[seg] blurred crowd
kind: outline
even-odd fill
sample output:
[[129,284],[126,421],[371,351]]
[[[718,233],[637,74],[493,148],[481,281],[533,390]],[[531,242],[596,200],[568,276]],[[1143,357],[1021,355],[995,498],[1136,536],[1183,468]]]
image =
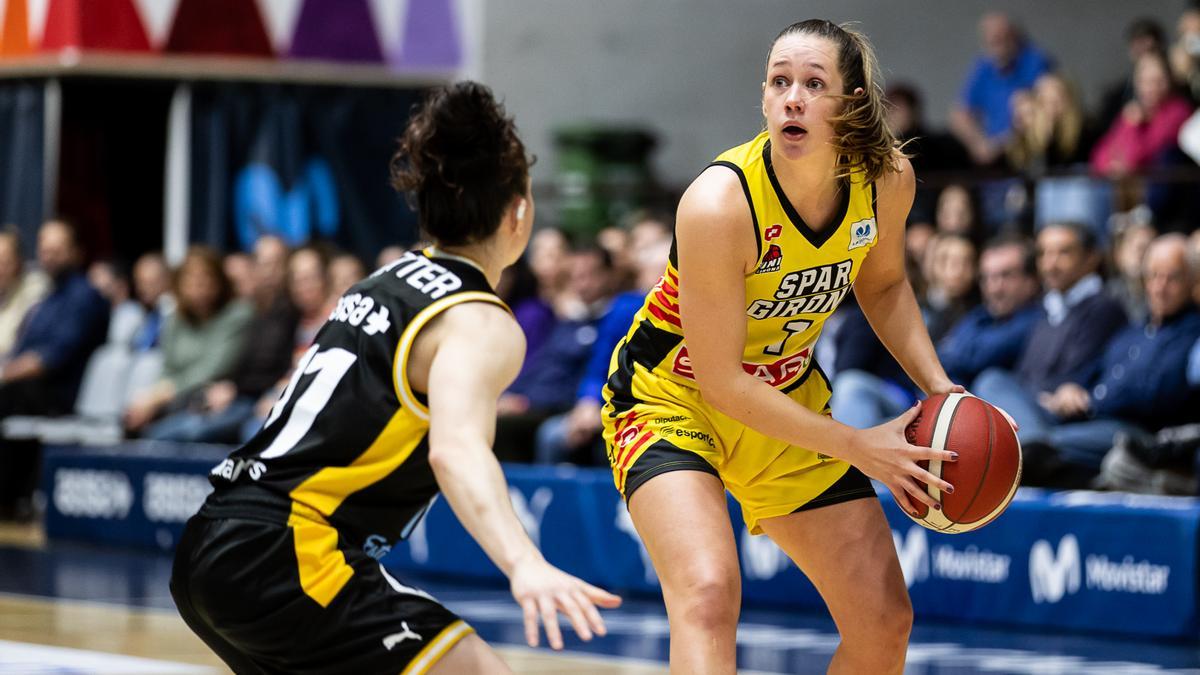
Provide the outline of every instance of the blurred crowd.
[[[1097,107],[1088,111],[1070,76],[1007,15],[987,13],[979,21],[980,50],[950,114],[947,133],[924,125],[919,92],[906,84],[892,87],[890,123],[907,145],[918,175],[933,178],[919,192],[907,229],[910,272],[931,336],[951,378],[1008,411],[1020,425],[1026,484],[1062,488],[1100,488],[1195,495],[1200,428],[1200,168],[1200,2],[1187,2],[1171,32],[1150,18],[1133,20],[1125,31],[1128,70],[1103,90]],[[860,311],[848,306],[838,313],[825,354],[834,371],[833,415],[857,427],[878,424],[908,407],[918,394],[910,380],[873,335]]]
[[[1191,4],[1180,17],[1172,35],[1151,20],[1136,20],[1126,32],[1130,71],[1105,91],[1100,108],[1088,114],[1068,77],[1003,14],[986,14],[980,21],[981,50],[950,117],[949,132],[927,128],[918,90],[903,84],[890,88],[890,121],[924,182],[906,228],[909,275],[940,357],[953,380],[1008,411],[1019,422],[1027,485],[1196,495],[1200,450],[1200,156],[1200,4]],[[131,263],[91,259],[71,223],[52,219],[38,230],[36,265],[23,261],[16,229],[0,230],[0,418],[106,416],[124,438],[232,444],[256,432],[339,297],[371,269],[360,259],[319,242],[291,248],[279,237],[263,236],[249,252],[221,252],[194,245],[176,266],[149,252]],[[672,243],[673,221],[666,213],[639,212],[583,241],[551,226],[536,231],[524,259],[507,271],[498,290],[524,330],[528,345],[524,367],[500,403],[495,450],[502,461],[607,466],[600,434],[600,406],[610,358],[649,290],[660,281]],[[879,424],[905,411],[921,394],[877,338],[850,295],[828,323],[816,354],[833,381],[833,416],[857,428]],[[0,428],[0,518],[26,517],[37,471],[38,439]],[[381,251],[372,263],[381,267],[406,249],[397,245]]]
[[[51,220],[38,230],[36,264],[23,262],[16,228],[0,230],[0,476],[0,518],[27,517],[36,478],[40,437],[10,423],[28,417],[112,423],[119,431],[117,437],[180,442],[233,444],[245,441],[258,430],[292,375],[292,370],[347,289],[369,273],[364,261],[319,242],[292,248],[277,236],[262,236],[250,252],[221,253],[204,246],[192,246],[174,267],[158,252],[145,253],[130,265],[110,260],[91,261],[74,226],[65,220]],[[577,246],[556,228],[537,231],[525,259],[505,272],[500,291],[528,336],[527,363],[501,403],[496,452],[510,461],[597,461],[596,447],[587,445],[599,428],[599,400],[612,348],[624,334],[645,293],[661,275],[671,243],[669,219],[643,213],[624,226],[606,229],[591,243]],[[404,254],[405,246],[382,249],[373,262],[378,268]],[[95,426],[74,426],[86,444]]]
[[919,90],[910,84],[895,84],[887,93],[892,105],[889,123],[914,156],[917,173],[936,189],[921,190],[913,213],[918,221],[930,223],[943,215],[938,190],[957,176],[968,182],[976,197],[976,235],[1019,226],[1031,227],[1053,220],[1074,220],[1104,231],[1112,214],[1141,204],[1149,208],[1159,229],[1190,232],[1200,214],[1200,194],[1195,188],[1196,164],[1200,157],[1200,114],[1196,110],[1200,89],[1200,2],[1192,0],[1180,15],[1172,33],[1150,18],[1132,21],[1125,31],[1128,69],[1094,97],[1098,103],[1089,110],[1070,73],[1056,67],[1055,57],[1030,40],[1013,20],[1001,13],[984,14],[979,23],[980,51],[950,112],[947,131],[927,127]]

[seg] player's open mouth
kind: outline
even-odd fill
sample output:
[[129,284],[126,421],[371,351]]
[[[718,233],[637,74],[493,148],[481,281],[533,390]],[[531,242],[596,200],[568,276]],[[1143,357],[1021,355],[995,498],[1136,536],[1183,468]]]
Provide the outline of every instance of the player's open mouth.
[[786,139],[793,141],[800,140],[807,134],[807,130],[801,126],[793,124],[788,124],[783,129],[783,134]]

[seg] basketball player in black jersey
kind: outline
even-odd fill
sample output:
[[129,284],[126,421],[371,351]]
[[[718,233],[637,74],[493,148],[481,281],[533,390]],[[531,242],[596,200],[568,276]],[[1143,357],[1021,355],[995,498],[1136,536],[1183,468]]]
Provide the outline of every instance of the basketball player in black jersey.
[[392,168],[394,186],[414,197],[422,227],[437,245],[423,251],[407,253],[345,292],[257,435],[211,471],[214,492],[187,525],[176,555],[170,590],[186,623],[238,673],[505,673],[507,666],[468,626],[429,595],[396,581],[377,561],[419,521],[440,491],[466,528],[510,580],[512,593],[523,610],[527,642],[536,647],[540,618],[552,648],[562,648],[557,613],[563,612],[583,640],[606,632],[596,606],[616,607],[620,599],[548,565],[524,531],[512,509],[502,471],[491,449],[497,398],[518,373],[525,343],[518,325],[493,290],[502,270],[520,256],[529,238],[533,217],[527,157],[512,122],[484,85],[462,83],[436,91],[411,120]]

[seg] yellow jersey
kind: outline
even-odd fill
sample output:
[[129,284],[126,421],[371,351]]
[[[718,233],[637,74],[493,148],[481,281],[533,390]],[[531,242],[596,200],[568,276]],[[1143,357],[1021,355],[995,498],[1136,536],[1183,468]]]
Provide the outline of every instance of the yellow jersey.
[[[710,166],[723,166],[738,176],[749,206],[758,248],[756,268],[744,278],[747,331],[742,368],[782,391],[803,380],[813,360],[814,345],[827,319],[849,293],[866,256],[877,241],[875,184],[865,182],[860,171],[844,179],[834,220],[816,231],[798,215],[779,183],[772,166],[768,133],[764,132],[752,140],[720,154]],[[663,277],[648,294],[627,335],[613,353],[606,395],[618,411],[635,401],[622,399],[632,392],[633,377],[663,378],[695,389],[696,385],[681,326],[678,301],[679,275],[675,245]],[[639,382],[641,392],[650,383]]]

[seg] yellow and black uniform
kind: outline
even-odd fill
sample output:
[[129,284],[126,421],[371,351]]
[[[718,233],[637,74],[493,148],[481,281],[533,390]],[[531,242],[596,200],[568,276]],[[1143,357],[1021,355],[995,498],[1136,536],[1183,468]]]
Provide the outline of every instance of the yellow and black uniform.
[[[649,294],[612,358],[603,411],[604,436],[616,484],[627,500],[645,480],[672,470],[699,470],[717,475],[741,505],[747,525],[755,534],[762,519],[875,494],[867,478],[848,464],[761,434],[706,405],[695,382],[679,318],[677,257],[674,245],[664,276]],[[842,182],[835,219],[816,231],[799,217],[781,187],[772,168],[769,136],[764,132],[752,141],[722,153],[711,165],[727,168],[739,178],[750,210],[758,248],[757,267],[744,278],[747,331],[742,368],[811,410],[829,415],[830,383],[813,358],[814,346],[825,322],[849,291],[867,255],[876,242],[875,188],[857,172]]]
[[411,388],[406,373],[407,356],[418,333],[430,320],[452,305],[481,301],[501,305],[480,269],[467,260],[430,250],[407,253],[348,290],[297,366],[288,385],[257,435],[210,472],[214,491],[187,526],[178,548],[170,588],[185,621],[238,672],[340,673],[359,672],[423,673],[472,629],[433,598],[392,578],[378,561],[419,522],[439,491],[428,460],[429,411],[422,395]]

